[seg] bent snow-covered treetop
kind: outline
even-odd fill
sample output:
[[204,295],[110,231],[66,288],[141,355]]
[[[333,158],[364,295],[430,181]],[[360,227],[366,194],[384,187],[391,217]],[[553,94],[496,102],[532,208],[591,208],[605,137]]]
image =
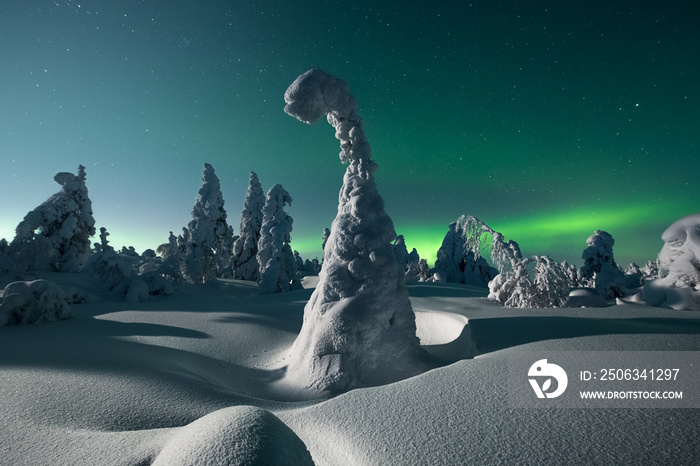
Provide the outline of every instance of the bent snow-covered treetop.
[[371,149],[364,132],[361,119],[357,110],[357,102],[355,98],[350,92],[349,86],[346,82],[319,69],[311,69],[298,77],[288,88],[284,97],[286,103],[285,112],[305,123],[312,124],[319,120],[322,116],[326,115],[328,121],[336,130],[335,136],[340,142],[341,147],[340,158],[343,163],[357,164],[359,173],[375,171],[376,167],[371,160]]

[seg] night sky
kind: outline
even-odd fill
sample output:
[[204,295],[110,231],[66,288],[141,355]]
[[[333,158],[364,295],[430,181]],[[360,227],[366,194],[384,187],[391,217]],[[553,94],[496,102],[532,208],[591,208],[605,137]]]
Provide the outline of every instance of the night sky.
[[250,170],[256,171],[265,190],[281,183],[294,199],[287,212],[295,219],[291,245],[305,257],[320,256],[322,229],[332,225],[345,166],[338,160],[339,145],[326,121],[307,127],[284,113],[284,91],[300,73],[316,66],[347,81],[357,98],[378,170],[375,176],[387,211],[409,246],[431,261],[449,225],[463,213],[474,215],[519,244],[526,255],[543,254],[581,266],[586,238],[599,228],[616,238],[615,255],[621,265],[656,259],[664,229],[678,218],[700,210],[700,7],[696,1],[413,1],[391,2],[303,1],[113,1],[4,0],[0,5],[0,237],[10,239],[25,214],[60,189],[52,176],[84,164],[97,227],[107,227],[113,247],[155,248],[188,223],[205,161],[213,165],[220,179],[229,219],[237,233]]

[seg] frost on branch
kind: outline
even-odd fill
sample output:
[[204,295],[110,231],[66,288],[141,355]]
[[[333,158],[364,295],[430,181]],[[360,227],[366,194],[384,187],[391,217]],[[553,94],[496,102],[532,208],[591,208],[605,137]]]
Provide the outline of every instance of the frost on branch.
[[423,369],[417,362],[422,354],[416,332],[415,319],[404,282],[404,275],[399,269],[394,254],[392,242],[397,237],[392,222],[386,213],[373,176],[376,165],[371,159],[371,150],[364,133],[356,102],[345,82],[315,68],[299,76],[285,93],[285,112],[307,123],[313,123],[325,115],[335,130],[341,146],[340,160],[349,163],[339,195],[338,211],[324,248],[324,256],[318,284],[305,308],[302,329],[291,350],[288,377],[309,388],[335,393],[362,386],[386,382],[396,378],[415,374]]
[[645,283],[643,290],[643,295],[647,305],[667,307],[680,310],[700,310],[700,212],[682,218],[673,223],[663,234],[662,238],[665,243],[658,256],[659,266],[659,278]]

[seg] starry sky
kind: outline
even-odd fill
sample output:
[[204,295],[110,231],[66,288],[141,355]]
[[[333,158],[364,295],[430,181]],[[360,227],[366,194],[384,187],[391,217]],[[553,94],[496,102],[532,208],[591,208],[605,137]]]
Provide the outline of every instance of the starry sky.
[[309,0],[303,3],[285,1],[7,0],[0,2],[0,237],[10,239],[25,214],[60,189],[52,176],[84,164],[97,227],[107,227],[113,247],[155,248],[188,223],[205,162],[213,164],[221,183],[229,219],[237,233],[250,170],[256,171],[265,190],[281,183],[295,200],[287,210],[294,219],[291,246],[307,258],[320,257],[322,229],[332,224],[345,166],[338,160],[339,145],[326,121],[307,127],[284,113],[284,91],[299,74],[316,66],[347,81],[358,100],[368,139],[379,167],[375,177],[387,211],[410,248],[432,261],[449,224],[463,214],[474,215],[519,244],[526,255],[543,254],[581,266],[587,237],[600,228],[616,238],[615,255],[620,265],[656,259],[664,229],[678,218],[700,210],[700,7],[695,1],[420,1],[384,2]]

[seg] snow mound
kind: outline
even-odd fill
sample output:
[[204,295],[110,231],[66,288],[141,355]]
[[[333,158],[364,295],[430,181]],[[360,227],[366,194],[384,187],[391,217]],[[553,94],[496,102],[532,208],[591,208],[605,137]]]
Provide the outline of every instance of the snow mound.
[[303,442],[293,431],[271,412],[251,406],[236,406],[215,411],[179,429],[155,459],[152,466],[217,465],[263,465],[267,466],[282,465],[314,465],[311,456]]
[[578,288],[570,291],[568,298],[564,306],[569,308],[592,307],[606,307],[609,305],[606,300],[602,297],[593,289]]
[[51,322],[68,319],[72,316],[69,307],[65,294],[59,286],[49,280],[15,281],[6,286],[3,293],[3,299],[0,305],[0,325],[28,324],[40,322]]
[[439,311],[420,311],[415,313],[416,325],[416,335],[420,339],[421,345],[436,345],[449,343],[457,339],[468,324],[468,319],[463,315]]
[[682,218],[673,223],[661,236],[665,243],[659,254],[660,272],[660,278],[646,283],[643,289],[643,293],[646,304],[652,306],[668,307],[678,310],[700,310],[700,212]]

